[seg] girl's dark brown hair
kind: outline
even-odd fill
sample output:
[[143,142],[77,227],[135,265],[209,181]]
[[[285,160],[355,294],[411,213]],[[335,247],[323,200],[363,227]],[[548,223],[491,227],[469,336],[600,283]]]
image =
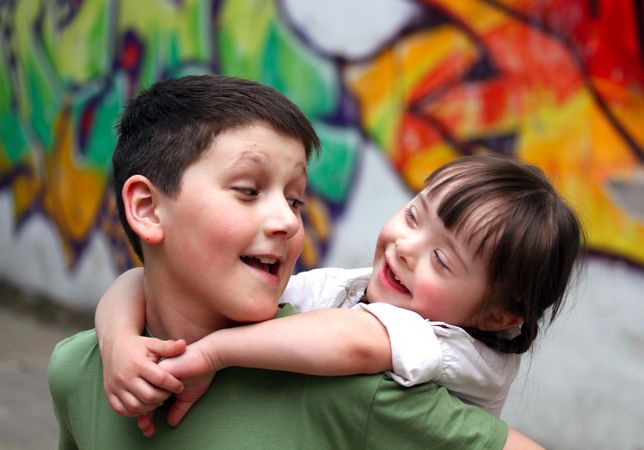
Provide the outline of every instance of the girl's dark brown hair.
[[483,309],[496,307],[521,317],[523,321],[519,335],[513,338],[505,337],[506,333],[467,329],[469,333],[489,346],[505,353],[522,353],[528,350],[538,334],[540,321],[549,308],[547,323],[552,322],[560,310],[569,283],[583,246],[583,232],[579,219],[570,207],[557,193],[542,171],[537,167],[514,159],[490,156],[471,156],[458,159],[440,168],[426,180],[427,195],[441,195],[437,211],[446,228],[466,237],[468,245],[476,245],[476,255],[488,261],[488,280]]

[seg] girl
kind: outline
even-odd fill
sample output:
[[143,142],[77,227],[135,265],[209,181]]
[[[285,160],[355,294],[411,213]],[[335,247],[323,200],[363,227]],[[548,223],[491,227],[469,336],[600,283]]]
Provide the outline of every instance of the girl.
[[[553,321],[559,312],[582,245],[582,230],[578,219],[538,168],[513,159],[485,156],[461,157],[437,170],[427,180],[424,189],[384,226],[378,237],[372,269],[318,269],[293,276],[281,300],[308,313],[218,331],[184,348],[185,342],[165,342],[138,336],[145,317],[140,273],[136,268],[118,279],[102,299],[97,310],[97,329],[105,366],[105,388],[113,408],[123,414],[141,414],[150,411],[172,393],[178,394],[167,420],[176,425],[209,384],[215,372],[231,365],[327,375],[386,372],[404,387],[433,380],[467,402],[477,404],[498,416],[519,366],[519,355],[527,351],[537,336],[540,323]],[[139,425],[148,436],[154,429],[149,416],[139,418]],[[254,263],[265,265],[268,272],[279,258],[268,257]],[[122,307],[138,311],[138,319],[132,314],[116,314]],[[132,348],[127,359],[116,359],[111,355],[123,355],[126,348]],[[179,355],[156,364],[159,357]]]

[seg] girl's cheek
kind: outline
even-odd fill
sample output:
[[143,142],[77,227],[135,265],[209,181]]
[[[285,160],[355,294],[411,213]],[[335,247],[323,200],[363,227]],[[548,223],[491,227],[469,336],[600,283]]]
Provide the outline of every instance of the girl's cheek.
[[442,288],[434,283],[430,280],[426,280],[416,284],[414,293],[416,308],[416,312],[425,318],[432,320],[443,320],[439,318],[443,316],[443,302],[444,294]]

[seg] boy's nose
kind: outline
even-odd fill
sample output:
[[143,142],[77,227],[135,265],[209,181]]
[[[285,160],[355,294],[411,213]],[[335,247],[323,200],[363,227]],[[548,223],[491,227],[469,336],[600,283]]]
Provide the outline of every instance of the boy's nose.
[[299,218],[290,206],[285,198],[272,203],[264,228],[265,232],[268,236],[282,235],[286,238],[289,238],[297,233],[301,224]]

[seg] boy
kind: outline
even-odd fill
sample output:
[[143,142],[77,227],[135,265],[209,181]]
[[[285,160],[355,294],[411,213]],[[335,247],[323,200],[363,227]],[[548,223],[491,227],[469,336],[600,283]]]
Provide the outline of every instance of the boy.
[[[163,339],[184,339],[190,343],[209,333],[241,323],[266,320],[277,314],[277,303],[303,245],[303,229],[299,212],[306,183],[306,163],[311,150],[318,147],[318,140],[308,121],[290,101],[270,88],[252,82],[220,76],[200,76],[160,82],[131,102],[121,119],[119,141],[113,157],[115,186],[121,219],[133,246],[144,263],[144,291],[146,298],[146,326],[150,334]],[[440,448],[506,448],[530,442],[478,408],[465,405],[431,382],[405,391],[382,375],[324,378],[281,372],[232,368],[224,370],[176,430],[159,421],[154,439],[143,438],[134,421],[113,412],[102,394],[102,368],[95,331],[86,331],[61,342],[54,351],[49,370],[50,389],[60,428],[60,448],[156,448],[425,448],[429,445]],[[285,308],[278,315],[289,314]]]

